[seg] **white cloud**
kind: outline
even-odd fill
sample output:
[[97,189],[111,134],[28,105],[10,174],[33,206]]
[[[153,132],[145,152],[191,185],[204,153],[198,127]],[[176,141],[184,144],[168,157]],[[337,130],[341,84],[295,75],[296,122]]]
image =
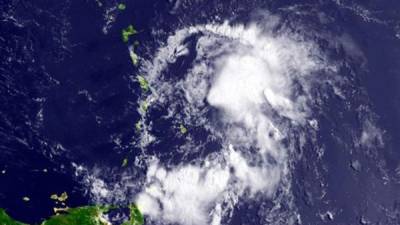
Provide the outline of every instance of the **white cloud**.
[[383,136],[383,131],[375,126],[371,121],[367,120],[366,120],[363,125],[363,129],[361,133],[360,142],[361,146],[368,148],[377,147],[382,147],[384,144],[382,134]]
[[230,175],[227,168],[223,168],[217,165],[213,167],[200,167],[192,165],[188,165],[176,168],[168,172],[156,163],[153,163],[148,173],[149,183],[142,194],[138,195],[137,202],[142,212],[153,216],[157,215],[158,203],[161,205],[160,216],[163,220],[183,224],[191,224],[196,225],[203,224],[207,224],[207,212],[213,202],[217,200],[221,193],[226,189]]
[[243,188],[241,191],[242,193],[248,187],[253,195],[259,192],[266,191],[266,194],[271,195],[275,189],[280,179],[281,172],[280,169],[272,167],[262,167],[250,166],[245,158],[238,152],[234,150],[231,145],[228,157],[228,161],[230,166],[234,168],[234,177],[239,183]]
[[154,218],[156,218],[159,216],[160,208],[159,204],[158,203],[155,198],[151,197],[149,194],[145,193],[141,193],[137,196],[136,201],[137,205],[138,203],[138,207],[141,212],[146,214]]
[[[264,167],[250,166],[245,158],[239,152],[234,150],[232,146],[227,149],[223,150],[223,158],[217,161],[208,159],[204,165],[183,165],[168,171],[160,165],[158,161],[152,162],[147,173],[147,184],[141,193],[137,197],[136,201],[141,211],[146,214],[156,218],[173,223],[192,225],[199,225],[212,223],[217,225],[221,218],[221,202],[227,201],[230,195],[243,195],[247,189],[253,195],[259,192],[262,192],[267,195],[271,195],[279,180],[281,171],[275,167],[270,169]],[[210,211],[213,217],[211,222],[210,215]]]
[[[271,198],[280,184],[290,186],[286,178],[288,174],[288,156],[290,149],[281,143],[286,137],[286,132],[290,129],[280,121],[289,120],[293,126],[302,126],[313,120],[310,116],[308,107],[309,95],[309,81],[315,72],[323,69],[325,65],[317,47],[310,43],[295,39],[284,34],[274,36],[255,25],[245,26],[241,25],[233,26],[225,23],[193,26],[178,31],[168,39],[167,45],[160,48],[152,62],[148,62],[142,69],[148,77],[154,90],[150,98],[157,99],[156,104],[165,104],[168,108],[170,118],[178,113],[177,106],[183,106],[183,114],[185,122],[205,127],[216,137],[222,138],[224,147],[212,157],[195,159],[193,163],[182,163],[178,166],[165,168],[160,161],[154,160],[148,161],[147,181],[136,200],[142,211],[153,219],[186,225],[220,224],[229,207],[233,208],[239,197],[255,197],[258,193]],[[168,64],[175,61],[173,53],[184,48],[182,43],[189,35],[201,33],[196,44],[196,59],[186,75],[174,83],[164,79],[162,73]],[[207,103],[220,111],[218,127],[205,117],[211,107],[205,108]],[[301,87],[302,92],[297,91],[295,84]]]

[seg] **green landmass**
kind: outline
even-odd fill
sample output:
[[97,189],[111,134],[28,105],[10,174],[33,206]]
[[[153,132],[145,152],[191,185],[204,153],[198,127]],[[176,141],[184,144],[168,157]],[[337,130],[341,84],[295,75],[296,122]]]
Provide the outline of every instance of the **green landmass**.
[[126,158],[124,158],[121,166],[124,167],[126,167],[128,164],[128,159]]
[[109,222],[102,217],[103,213],[107,212],[111,207],[91,206],[84,206],[86,207],[70,208],[65,209],[65,214],[61,214],[55,215],[46,220],[41,223],[41,225],[109,225]]
[[183,125],[181,124],[179,128],[181,133],[183,134],[187,133],[187,128]]
[[136,66],[138,63],[139,58],[137,54],[135,53],[134,46],[129,46],[129,53],[132,63],[132,64]]
[[5,211],[5,210],[0,208],[0,225],[27,225],[27,224],[14,220],[10,217],[8,215]]
[[149,84],[147,80],[142,76],[138,75],[137,78],[141,88],[144,92],[147,92],[149,89]]
[[138,132],[142,129],[142,125],[141,121],[137,121],[139,122],[136,122],[135,127],[137,132]]
[[126,5],[123,3],[119,3],[118,5],[118,9],[121,10],[125,10],[126,9]]
[[[103,215],[109,211],[119,207],[107,206],[82,206],[84,207],[70,208],[54,208],[56,215],[52,216],[48,219],[43,221],[40,225],[110,225],[111,223],[106,220]],[[143,216],[139,210],[134,204],[129,206],[130,212],[129,220],[122,223],[122,225],[144,225],[144,220]],[[5,211],[5,210],[0,208],[0,225],[29,225],[24,223],[17,221],[11,218]]]
[[144,101],[142,101],[140,105],[140,109],[142,112],[143,113],[147,113],[148,107],[149,106],[148,102]]
[[134,25],[129,25],[128,27],[122,30],[122,38],[123,42],[127,42],[129,41],[129,37],[138,33],[136,29],[132,26]]
[[136,205],[133,204],[129,206],[130,210],[130,219],[121,224],[122,225],[142,225],[144,224],[144,220],[143,216],[139,210]]
[[64,192],[59,196],[56,194],[52,194],[50,197],[51,199],[62,202],[66,201],[68,198],[68,194],[65,192]]

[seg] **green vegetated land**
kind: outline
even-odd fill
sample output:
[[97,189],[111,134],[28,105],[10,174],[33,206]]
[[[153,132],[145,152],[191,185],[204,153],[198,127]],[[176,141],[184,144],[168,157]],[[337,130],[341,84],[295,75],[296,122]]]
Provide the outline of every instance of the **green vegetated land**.
[[12,218],[8,216],[4,209],[0,209],[0,225],[27,225],[23,223],[12,219]]
[[123,42],[128,42],[130,37],[131,36],[136,34],[139,32],[132,26],[134,25],[129,25],[128,27],[122,30],[122,38]]
[[126,9],[126,5],[123,3],[119,3],[117,7],[119,10],[125,10]]
[[[55,208],[56,215],[55,215],[44,221],[39,224],[41,225],[110,225],[103,215],[109,211],[113,209],[117,209],[119,207],[107,206],[83,206],[85,207],[69,208]],[[144,220],[143,216],[139,210],[135,205],[129,205],[130,213],[130,219],[122,223],[122,225],[144,225]],[[0,225],[29,225],[24,223],[17,221],[13,219],[6,213],[4,209],[0,209]]]

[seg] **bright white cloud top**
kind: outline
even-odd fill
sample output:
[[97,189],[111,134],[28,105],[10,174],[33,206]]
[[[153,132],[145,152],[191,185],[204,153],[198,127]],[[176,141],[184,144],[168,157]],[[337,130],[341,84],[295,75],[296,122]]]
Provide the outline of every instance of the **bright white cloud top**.
[[[147,98],[158,104],[168,104],[170,115],[176,114],[176,103],[184,103],[185,122],[193,125],[204,126],[217,137],[221,137],[225,146],[218,152],[206,158],[168,169],[157,159],[148,161],[149,166],[146,182],[142,191],[137,197],[136,201],[143,213],[157,220],[185,225],[220,224],[223,217],[237,203],[239,198],[253,198],[258,195],[273,197],[280,186],[285,195],[290,195],[289,155],[292,150],[290,146],[282,143],[291,129],[308,125],[307,121],[313,121],[309,106],[311,97],[309,90],[313,79],[318,79],[315,75],[324,70],[332,69],[314,44],[303,40],[293,33],[284,33],[276,34],[271,31],[273,25],[269,24],[266,28],[255,24],[247,26],[224,23],[193,26],[176,31],[165,46],[159,49],[154,59],[145,63],[143,70],[154,89],[152,95]],[[178,81],[167,81],[162,75],[163,70],[171,63],[175,62],[178,57],[185,57],[189,52],[184,43],[185,39],[195,34],[199,35],[196,45],[197,54],[191,69]],[[204,105],[218,111],[218,120],[223,126],[217,126],[206,119]],[[180,89],[184,95],[176,94]]]

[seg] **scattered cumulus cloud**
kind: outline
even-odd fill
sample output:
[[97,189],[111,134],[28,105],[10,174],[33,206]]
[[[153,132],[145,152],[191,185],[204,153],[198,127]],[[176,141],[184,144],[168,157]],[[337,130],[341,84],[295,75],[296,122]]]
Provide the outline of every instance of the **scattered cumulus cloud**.
[[360,145],[367,148],[380,147],[384,145],[382,134],[383,136],[383,131],[375,126],[373,123],[368,120],[367,119],[364,123],[360,138]]

